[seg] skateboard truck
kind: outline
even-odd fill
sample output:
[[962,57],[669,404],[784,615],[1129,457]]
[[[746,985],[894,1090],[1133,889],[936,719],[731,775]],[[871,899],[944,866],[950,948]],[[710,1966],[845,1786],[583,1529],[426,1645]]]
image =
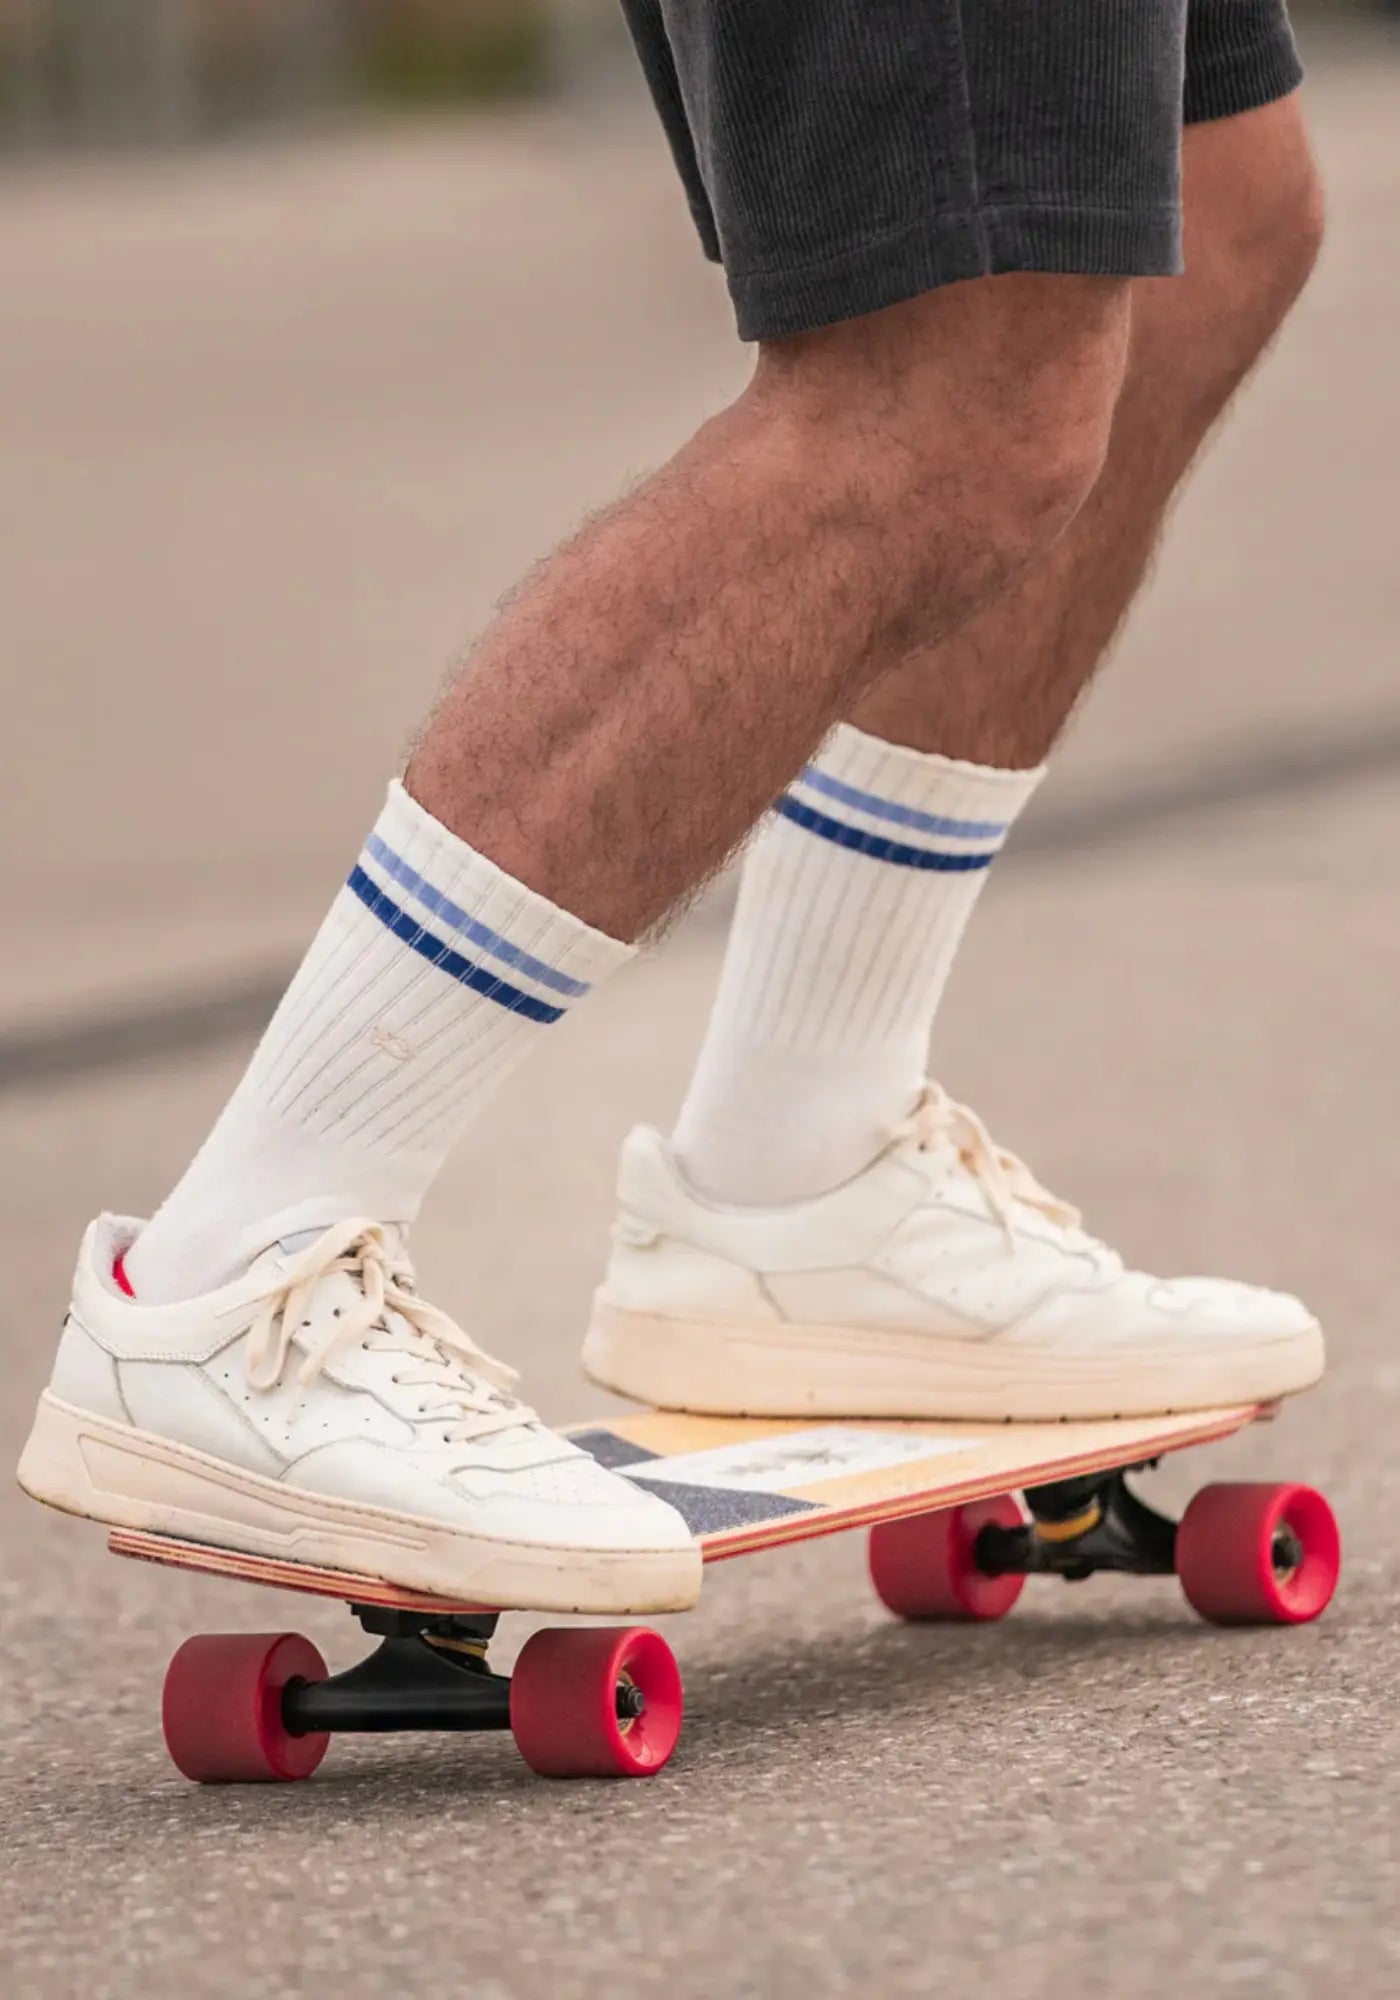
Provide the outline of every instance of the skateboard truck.
[[[497,1614],[443,1615],[393,1610],[351,1602],[350,1608],[364,1629],[381,1643],[367,1658],[342,1673],[315,1680],[294,1679],[283,1688],[281,1722],[290,1734],[509,1730],[512,1726],[510,1677],[491,1671],[485,1655],[499,1621]],[[618,1723],[631,1723],[646,1713],[645,1692],[626,1678],[615,1685],[613,1703]]]
[[[990,1522],[979,1532],[975,1549],[978,1566],[989,1575],[1054,1574],[1075,1583],[1103,1571],[1142,1575],[1177,1574],[1179,1523],[1147,1503],[1131,1486],[1129,1474],[1154,1468],[1158,1461],[1150,1460],[1109,1473],[1058,1482],[1027,1490],[1025,1497],[1031,1520],[1012,1529]],[[1272,1530],[1269,1547],[1270,1565],[1276,1577],[1285,1582],[1296,1575],[1306,1553],[1300,1535],[1286,1518]]]
[[1146,1575],[1175,1574],[1178,1523],[1144,1501],[1129,1482],[1128,1473],[1149,1469],[1157,1461],[1146,1461],[1143,1465],[1029,1489],[1024,1496],[1031,1520],[1013,1529],[990,1523],[978,1534],[976,1561],[989,1574],[1049,1574],[1080,1582],[1101,1571]]
[[282,1691],[282,1722],[291,1733],[371,1733],[420,1730],[456,1732],[510,1728],[510,1680],[487,1667],[485,1651],[498,1621],[495,1616],[442,1616],[384,1609],[352,1603],[350,1608],[368,1633],[381,1639],[377,1649],[350,1670],[318,1680],[294,1680]]

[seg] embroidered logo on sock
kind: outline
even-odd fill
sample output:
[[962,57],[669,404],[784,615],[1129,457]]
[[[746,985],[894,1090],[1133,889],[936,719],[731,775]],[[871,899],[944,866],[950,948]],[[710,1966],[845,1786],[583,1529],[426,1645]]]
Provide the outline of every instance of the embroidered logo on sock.
[[398,1063],[406,1063],[414,1057],[415,1050],[403,1037],[377,1023],[368,1033],[367,1038],[371,1045]]

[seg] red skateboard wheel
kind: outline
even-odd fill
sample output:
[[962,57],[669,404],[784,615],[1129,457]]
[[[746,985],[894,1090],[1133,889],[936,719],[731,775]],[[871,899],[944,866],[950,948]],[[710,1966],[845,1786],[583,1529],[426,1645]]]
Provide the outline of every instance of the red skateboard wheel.
[[165,1678],[162,1705],[163,1734],[172,1760],[186,1777],[201,1783],[279,1781],[308,1778],[323,1759],[330,1738],[324,1733],[293,1735],[283,1726],[282,1695],[289,1681],[323,1681],[329,1672],[321,1655],[308,1639],[296,1634],[220,1634],[196,1636],[186,1641],[173,1656]]
[[1023,1525],[1025,1516],[1018,1502],[1009,1494],[992,1500],[915,1515],[879,1524],[870,1531],[868,1550],[870,1572],[877,1595],[893,1614],[907,1620],[993,1620],[1006,1616],[1018,1599],[1026,1579],[1020,1574],[988,1575],[977,1566],[975,1550],[978,1533],[988,1524],[1011,1528]]
[[1204,1618],[1218,1624],[1299,1623],[1313,1620],[1325,1609],[1334,1592],[1340,1568],[1340,1537],[1336,1519],[1324,1496],[1303,1484],[1217,1483],[1204,1488],[1190,1501],[1177,1532],[1175,1567],[1188,1602]]
[[527,1764],[540,1775],[552,1777],[650,1776],[665,1766],[678,1741],[683,1713],[682,1682],[672,1650],[658,1634],[646,1628],[557,1628],[535,1633],[521,1650],[510,1684],[510,1718],[515,1742]]

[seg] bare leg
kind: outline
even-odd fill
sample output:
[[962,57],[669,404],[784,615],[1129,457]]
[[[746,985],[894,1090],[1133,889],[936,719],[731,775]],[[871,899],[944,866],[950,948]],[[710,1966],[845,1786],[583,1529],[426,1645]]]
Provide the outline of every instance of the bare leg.
[[1131,368],[1101,484],[1066,534],[1022,581],[953,637],[889,676],[793,779],[748,854],[715,1011],[672,1143],[643,1127],[626,1141],[619,1174],[619,1219],[583,1349],[586,1370],[609,1388],[674,1409],[821,1417],[1045,1418],[1129,1413],[1312,1383],[1324,1364],[1321,1329],[1300,1300],[1219,1279],[1163,1280],[1126,1267],[967,1110],[924,1081],[934,1009],[977,888],[1045,753],[1137,588],[1171,492],[1208,427],[1301,286],[1317,243],[1316,198],[1294,104],[1189,134],[1190,278],[1135,286]]
[[214,1133],[133,1248],[126,1275],[144,1299],[189,1298],[243,1269],[263,1246],[357,1213],[409,1223],[454,1139],[537,1037],[628,954],[629,944],[723,858],[831,724],[885,670],[974,612],[1062,532],[1100,472],[1126,349],[1128,287],[1122,280],[1027,277],[965,284],[764,352],[752,387],[661,472],[543,564],[483,639],[430,722],[402,789],[396,787]]
[[407,787],[422,806],[520,880],[613,936],[635,938],[723,859],[825,731],[882,673],[956,627],[999,592],[1061,532],[1098,474],[1126,347],[1127,285],[1118,281],[1020,276],[957,285],[894,309],[767,348],[751,388],[654,478],[551,557],[487,634],[438,709],[408,770]]
[[1072,527],[1045,559],[952,640],[888,677],[861,702],[850,720],[884,739],[1000,768],[1034,766],[1042,760],[1117,631],[1143,580],[1169,502],[1207,433],[1279,325],[1310,272],[1321,238],[1321,201],[1298,94],[1253,112],[1187,129],[1183,151],[1188,274],[1182,279],[1143,279],[1134,283],[1129,365],[1103,476]]
[[[1321,208],[1297,97],[1249,114],[1189,130],[1185,146],[1188,275],[1180,280],[1142,280],[1134,284],[1129,369],[1102,478],[1067,532],[1018,582],[952,637],[887,675],[854,709],[857,731],[844,731],[823,749],[821,769],[798,785],[788,811],[836,813],[843,845],[809,837],[777,818],[750,850],[724,977],[673,1142],[690,1179],[715,1198],[766,1206],[812,1195],[857,1173],[878,1151],[920,1091],[935,1012],[992,852],[1029,793],[1040,765],[1140,586],[1170,498],[1209,428],[1274,331],[1305,279],[1317,250]],[[880,867],[854,849],[862,830],[908,838],[911,811],[961,851],[962,869]],[[883,801],[884,820],[849,810],[852,798]],[[957,827],[992,829],[987,839],[945,837]]]

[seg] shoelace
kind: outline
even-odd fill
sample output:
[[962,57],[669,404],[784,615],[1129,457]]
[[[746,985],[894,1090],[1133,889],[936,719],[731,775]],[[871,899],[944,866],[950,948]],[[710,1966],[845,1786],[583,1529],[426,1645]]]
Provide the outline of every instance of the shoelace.
[[953,1145],[966,1169],[981,1187],[1014,1252],[1017,1241],[1016,1207],[1023,1205],[1035,1209],[1057,1225],[1083,1239],[1080,1247],[1111,1256],[1106,1247],[1082,1233],[1080,1212],[1048,1191],[1020,1158],[997,1144],[976,1112],[952,1099],[938,1083],[931,1081],[896,1137],[914,1140],[921,1150],[929,1150],[946,1140]]
[[360,1297],[357,1305],[342,1311],[310,1347],[296,1371],[296,1382],[309,1387],[335,1357],[361,1342],[374,1349],[406,1355],[414,1365],[395,1374],[397,1385],[431,1392],[418,1409],[420,1420],[442,1420],[444,1441],[461,1442],[535,1420],[534,1412],[512,1398],[516,1372],[484,1351],[448,1314],[416,1296],[411,1266],[392,1247],[384,1226],[360,1217],[332,1227],[305,1250],[260,1302],[247,1336],[244,1365],[250,1386],[265,1393],[281,1382],[296,1331],[303,1324],[317,1288],[335,1272],[349,1275]]

